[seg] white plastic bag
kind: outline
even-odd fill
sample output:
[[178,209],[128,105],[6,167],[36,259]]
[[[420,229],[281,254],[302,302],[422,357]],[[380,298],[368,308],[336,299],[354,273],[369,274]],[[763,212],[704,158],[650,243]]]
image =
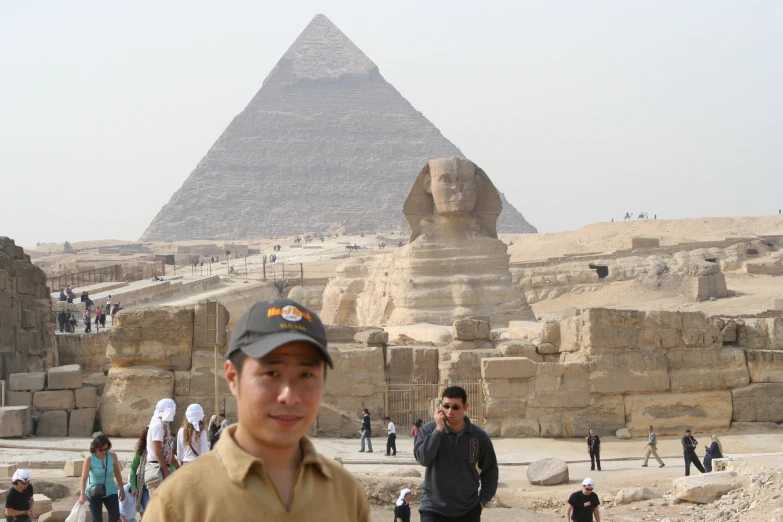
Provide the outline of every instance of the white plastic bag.
[[82,505],[77,501],[70,514],[65,520],[65,522],[86,522],[87,515],[88,509],[86,505]]

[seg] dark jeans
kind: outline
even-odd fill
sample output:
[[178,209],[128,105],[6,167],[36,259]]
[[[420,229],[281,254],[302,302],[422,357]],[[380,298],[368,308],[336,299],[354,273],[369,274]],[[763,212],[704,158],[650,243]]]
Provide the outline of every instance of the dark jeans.
[[391,454],[396,455],[396,435],[397,434],[393,433],[388,434],[386,449],[386,456]]
[[32,518],[26,515],[21,515],[19,516],[7,516],[6,519],[7,522],[32,522]]
[[712,456],[708,454],[704,456],[703,465],[706,472],[712,472],[712,466],[711,462],[712,460]]
[[120,522],[118,493],[102,498],[95,499],[89,498],[89,504],[90,512],[93,522],[103,522],[102,507],[105,506],[108,514],[108,522]]
[[448,517],[432,512],[420,511],[420,522],[480,522],[482,509],[479,502],[475,507],[468,512],[460,516],[454,517]]
[[600,472],[601,468],[600,459],[600,450],[590,450],[589,453],[591,461],[591,470],[595,470],[596,469],[596,465],[597,463],[597,468]]
[[690,476],[690,466],[692,462],[701,473],[705,473],[705,470],[694,451],[684,452],[685,470],[685,476]]

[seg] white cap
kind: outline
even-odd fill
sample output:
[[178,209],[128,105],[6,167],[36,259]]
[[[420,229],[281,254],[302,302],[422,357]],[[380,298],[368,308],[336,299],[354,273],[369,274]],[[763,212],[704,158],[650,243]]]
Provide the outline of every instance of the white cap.
[[593,479],[589,478],[585,478],[582,483],[582,486],[585,486],[594,487],[594,483]]
[[12,482],[14,482],[18,480],[24,481],[26,482],[30,480],[30,474],[28,471],[21,469],[17,469],[19,470],[16,470],[12,477]]

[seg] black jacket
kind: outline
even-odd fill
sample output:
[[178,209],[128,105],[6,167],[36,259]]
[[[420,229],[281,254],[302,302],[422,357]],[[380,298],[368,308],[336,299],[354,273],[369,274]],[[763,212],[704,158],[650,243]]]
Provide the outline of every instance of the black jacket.
[[697,445],[696,439],[691,436],[684,436],[681,441],[683,448],[684,453],[694,452]]
[[362,422],[362,426],[361,430],[362,432],[366,431],[370,436],[371,432],[371,422],[370,415],[366,413],[363,417]]
[[466,424],[462,433],[458,434],[446,426],[442,432],[435,429],[435,422],[430,422],[424,425],[415,443],[414,454],[417,461],[426,468],[419,510],[437,513],[446,517],[458,517],[474,509],[477,503],[485,504],[494,497],[498,484],[499,471],[493,445],[490,438],[485,431],[474,425],[465,417]]

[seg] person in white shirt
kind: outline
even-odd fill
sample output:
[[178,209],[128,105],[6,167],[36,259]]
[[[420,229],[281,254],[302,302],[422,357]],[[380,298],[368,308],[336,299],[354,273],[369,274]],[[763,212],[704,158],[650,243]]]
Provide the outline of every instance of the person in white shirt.
[[383,429],[388,433],[387,439],[386,456],[396,456],[396,428],[394,424],[388,416],[383,419],[388,422],[388,427]]
[[[176,410],[176,403],[171,399],[167,398],[159,401],[156,406],[155,411],[150,422],[147,437],[147,459],[144,471],[146,485],[151,497],[155,490],[166,477],[173,471],[169,466],[178,467],[178,462],[173,457],[173,438],[171,434],[170,424],[174,418]],[[156,474],[158,480],[152,479]]]
[[186,411],[186,416],[181,427],[178,432],[177,437],[177,459],[181,465],[185,463],[194,461],[196,458],[207,453],[209,449],[208,435],[204,428],[204,420],[205,415],[202,407],[198,404],[191,404]]
[[137,522],[136,516],[137,508],[137,498],[135,498],[131,491],[131,484],[129,483],[124,486],[125,494],[125,498],[121,501],[119,506],[120,518],[122,522]]

